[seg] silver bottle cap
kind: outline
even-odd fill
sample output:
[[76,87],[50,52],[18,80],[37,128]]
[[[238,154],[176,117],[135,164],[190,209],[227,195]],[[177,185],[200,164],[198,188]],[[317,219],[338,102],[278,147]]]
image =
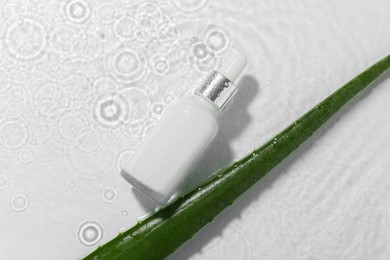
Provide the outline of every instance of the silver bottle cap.
[[244,52],[238,49],[232,48],[227,54],[227,58],[224,65],[219,71],[214,70],[205,75],[200,81],[198,85],[194,90],[194,94],[196,94],[205,98],[209,101],[213,103],[219,110],[219,111],[223,111],[224,109],[232,99],[236,93],[237,89],[233,83],[235,82],[244,69],[246,65],[246,57]]
[[233,83],[229,79],[219,72],[214,70],[206,74],[199,82],[193,93],[207,99],[213,103],[221,111],[225,110],[224,109],[232,99],[236,93],[237,89]]

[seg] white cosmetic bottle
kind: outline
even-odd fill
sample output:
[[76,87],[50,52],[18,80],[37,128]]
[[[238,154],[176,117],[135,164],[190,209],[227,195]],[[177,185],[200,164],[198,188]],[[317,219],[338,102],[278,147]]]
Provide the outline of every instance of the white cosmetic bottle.
[[237,89],[233,83],[241,73],[246,65],[245,55],[241,53],[236,53],[231,57],[229,57],[227,65],[218,72],[214,70],[205,75],[194,90],[191,97],[180,99],[169,107],[156,125],[147,136],[131,160],[123,167],[121,174],[133,187],[149,198],[161,205],[166,205],[175,199],[178,187],[193,168],[218,132],[218,118],[223,110],[228,104],[236,93]]

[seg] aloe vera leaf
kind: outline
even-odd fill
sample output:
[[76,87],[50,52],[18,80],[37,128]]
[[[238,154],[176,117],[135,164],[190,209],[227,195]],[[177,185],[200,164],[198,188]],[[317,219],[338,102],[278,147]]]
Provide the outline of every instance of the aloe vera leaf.
[[264,176],[303,143],[333,115],[350,100],[382,75],[390,68],[390,56],[387,56],[370,67],[336,91],[264,145],[234,164],[216,173],[214,178],[203,184],[175,202],[162,209],[115,238],[93,252],[84,259],[93,259],[97,260],[108,259],[112,260],[127,259],[163,259],[172,253],[186,241],[193,237],[200,229],[213,220],[222,211],[229,206],[243,193]]

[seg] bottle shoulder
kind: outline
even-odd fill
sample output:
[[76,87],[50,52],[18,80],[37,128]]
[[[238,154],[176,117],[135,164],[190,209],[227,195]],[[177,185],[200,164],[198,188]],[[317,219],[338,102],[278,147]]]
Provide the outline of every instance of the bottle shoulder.
[[177,101],[173,106],[178,108],[174,108],[176,109],[182,109],[183,111],[190,112],[198,111],[198,113],[208,114],[210,116],[214,116],[212,117],[218,118],[221,114],[217,107],[205,99],[197,95],[194,95],[190,97],[185,97],[178,100]]
[[194,128],[208,128],[213,131],[218,128],[218,120],[220,112],[216,109],[213,105],[199,97],[187,97],[179,100],[173,104],[169,107],[164,115],[164,121],[167,120],[171,122],[180,122],[180,125],[186,125],[188,124],[193,125]]

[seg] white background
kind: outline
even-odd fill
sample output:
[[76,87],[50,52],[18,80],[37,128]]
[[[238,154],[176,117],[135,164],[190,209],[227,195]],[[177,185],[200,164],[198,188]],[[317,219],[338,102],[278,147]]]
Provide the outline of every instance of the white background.
[[[248,66],[238,86],[240,90],[236,99],[221,121],[221,130],[216,141],[198,167],[198,178],[204,177],[233,160],[238,159],[265,142],[317,103],[374,62],[390,53],[389,1],[350,0],[346,1],[209,1],[134,2],[73,0],[65,1],[11,0],[1,2],[0,38],[0,259],[79,259],[132,225],[152,206],[140,201],[119,174],[120,166],[135,153],[142,139],[174,100],[189,93],[198,79],[205,71],[222,66],[227,50],[240,46],[248,55]],[[390,255],[390,175],[390,154],[388,101],[390,97],[390,80],[384,79],[341,112],[313,138],[265,178],[170,258],[181,259],[388,259]]]

